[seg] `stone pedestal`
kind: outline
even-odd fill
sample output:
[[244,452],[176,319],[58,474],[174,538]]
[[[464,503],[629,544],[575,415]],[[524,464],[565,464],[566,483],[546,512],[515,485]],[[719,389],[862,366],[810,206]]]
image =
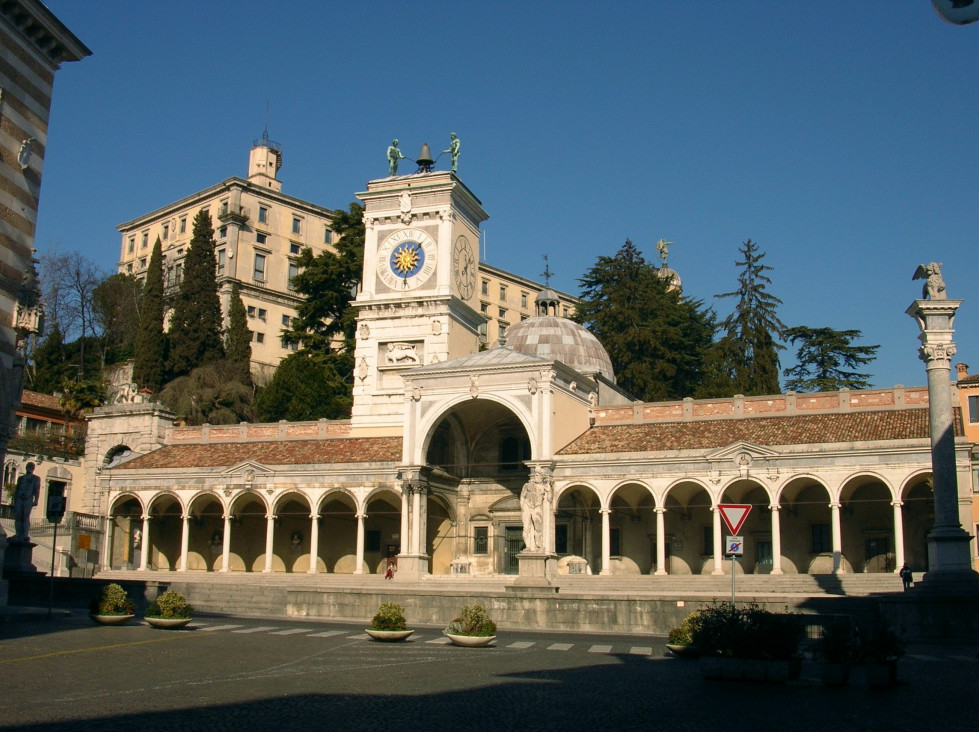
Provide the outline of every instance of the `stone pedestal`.
[[551,554],[523,552],[517,555],[519,570],[519,577],[507,589],[512,591],[537,590],[557,591],[557,587],[551,581],[556,571],[556,556]]
[[429,557],[426,555],[405,555],[403,554],[398,556],[397,570],[394,574],[393,581],[417,581],[429,573]]
[[17,538],[8,539],[3,558],[3,572],[6,577],[12,574],[29,575],[36,575],[41,574],[32,562],[33,549],[37,545],[29,540],[25,541]]

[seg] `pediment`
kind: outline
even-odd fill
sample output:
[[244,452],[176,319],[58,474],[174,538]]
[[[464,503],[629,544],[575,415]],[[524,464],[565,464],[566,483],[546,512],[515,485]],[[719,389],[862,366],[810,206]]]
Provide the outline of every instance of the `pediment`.
[[274,472],[268,467],[253,461],[242,461],[231,466],[223,471],[223,475],[240,476],[244,482],[250,482],[257,477],[268,476]]
[[515,512],[521,511],[520,497],[512,495],[501,499],[490,506],[490,513]]
[[743,440],[740,440],[729,445],[711,452],[704,457],[711,462],[722,462],[730,460],[740,464],[746,454],[749,462],[759,459],[778,458],[780,453],[772,449],[754,444]]

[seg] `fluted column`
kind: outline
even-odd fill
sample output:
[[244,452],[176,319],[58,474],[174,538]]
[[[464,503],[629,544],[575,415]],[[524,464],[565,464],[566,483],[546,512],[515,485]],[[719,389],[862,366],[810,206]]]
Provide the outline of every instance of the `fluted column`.
[[768,507],[771,509],[771,517],[772,557],[773,564],[772,571],[772,575],[782,575],[783,571],[781,565],[781,546],[780,523],[780,512],[781,506],[776,504],[772,504]]
[[723,575],[723,568],[722,564],[723,558],[723,545],[721,533],[722,531],[720,511],[716,506],[711,506],[712,516],[713,552],[714,566],[713,575]]
[[892,501],[895,545],[895,565],[894,572],[899,573],[905,562],[905,547],[904,542],[902,501]]
[[140,550],[140,558],[139,569],[144,571],[148,569],[150,538],[150,516],[148,513],[142,516],[142,536]]
[[320,515],[313,513],[310,517],[311,521],[310,532],[310,566],[308,570],[309,575],[318,573],[318,555],[319,533],[319,523]]
[[840,512],[841,504],[838,502],[833,502],[829,504],[831,511],[831,535],[833,559],[833,574],[839,574],[843,573],[843,560],[841,532],[841,517]]
[[265,563],[263,573],[271,573],[273,569],[274,547],[274,524],[276,517],[274,514],[266,514],[266,532],[265,555]]
[[232,517],[230,514],[224,515],[224,524],[223,539],[221,572],[227,573],[230,569],[230,545],[231,539]]
[[354,570],[354,574],[363,574],[364,549],[365,529],[364,521],[367,515],[359,512],[356,515],[357,524],[356,539],[356,565]]
[[656,548],[657,564],[656,575],[667,575],[668,571],[666,567],[666,554],[665,519],[666,507],[655,507],[656,521]]
[[602,517],[602,554],[600,575],[606,575],[610,574],[610,520],[611,509],[603,508],[599,510]]
[[189,544],[190,514],[182,516],[181,549],[178,570],[176,571],[187,572]]

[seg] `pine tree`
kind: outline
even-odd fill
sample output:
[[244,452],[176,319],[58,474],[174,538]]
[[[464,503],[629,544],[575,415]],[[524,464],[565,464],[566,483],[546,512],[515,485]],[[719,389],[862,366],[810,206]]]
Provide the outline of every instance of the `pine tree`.
[[715,393],[706,393],[702,388],[700,396],[756,395],[780,393],[779,381],[780,365],[778,351],[785,347],[779,342],[786,327],[777,316],[777,306],[783,302],[766,290],[772,280],[764,273],[773,269],[761,263],[766,253],[759,252],[757,244],[749,238],[739,250],[744,258],[735,264],[742,268],[738,278],[739,287],[735,291],[717,295],[718,298],[737,298],[734,310],[720,325],[724,334],[714,346],[713,353],[707,358],[712,370],[707,381]]
[[289,356],[281,361],[271,381],[257,396],[255,403],[259,421],[334,419],[349,417],[352,401],[349,385],[344,381],[343,374],[349,374],[352,367],[352,356],[345,354],[314,354],[304,350]]
[[786,369],[784,375],[788,378],[784,386],[787,390],[800,392],[831,391],[842,389],[863,389],[872,387],[868,374],[851,370],[871,362],[880,346],[853,346],[852,341],[863,336],[860,330],[839,331],[827,327],[817,328],[798,326],[785,330],[785,337],[794,345],[799,344],[796,366]]
[[164,324],[162,248],[159,236],[154,245],[149,262],[143,289],[139,317],[139,323],[134,346],[133,381],[141,387],[157,393],[163,385],[166,362],[167,339],[163,329]]
[[193,221],[193,233],[184,264],[183,276],[172,314],[169,332],[170,351],[168,365],[171,378],[189,374],[195,367],[224,358],[224,348],[221,336],[222,330],[222,319],[216,281],[215,244],[210,214],[205,210],[201,210]]
[[601,256],[581,280],[581,300],[576,309],[574,320],[585,325],[605,347],[610,357],[618,385],[636,397],[648,401],[691,397],[702,380],[704,356],[711,343],[715,329],[713,313],[700,302],[683,296],[677,288],[671,288],[669,279],[662,277],[659,269],[647,262],[630,239],[622,247],[614,257]]
[[250,382],[251,334],[247,324],[247,313],[241,297],[238,283],[234,283],[231,288],[228,318],[229,325],[225,335],[226,358],[229,363],[237,367],[243,382]]

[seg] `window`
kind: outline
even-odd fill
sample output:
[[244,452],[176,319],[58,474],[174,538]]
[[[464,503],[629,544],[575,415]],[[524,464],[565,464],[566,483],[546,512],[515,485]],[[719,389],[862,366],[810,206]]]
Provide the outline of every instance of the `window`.
[[486,278],[481,281],[481,294],[488,295],[489,282]]
[[324,235],[324,244],[328,245],[332,244],[332,232],[326,227]]
[[501,301],[505,301],[507,296],[507,289],[505,285],[500,285],[499,294],[499,298]]
[[175,272],[175,283],[179,284],[182,280],[183,263],[178,263],[175,267],[174,274]]
[[161,238],[163,241],[167,241],[169,237],[169,224],[163,224],[162,230],[162,234]]
[[141,247],[145,249],[148,245],[148,232],[143,232],[142,234]]
[[267,235],[262,233],[256,233],[256,241],[258,244],[265,245],[267,241]]
[[131,274],[133,271],[133,266],[131,262],[126,265],[126,269],[127,273]]
[[256,307],[251,305],[246,307],[247,316],[252,318],[256,316]]
[[568,554],[568,524],[557,524],[555,527],[555,552],[558,554]]
[[488,526],[479,526],[474,527],[473,548],[473,555],[485,555],[489,553],[488,540]]
[[281,318],[281,324],[286,327],[290,327],[291,323],[291,321],[290,316],[286,315],[282,315]]
[[528,307],[528,293],[526,292],[521,292],[521,307],[524,308]]
[[145,269],[147,265],[147,262],[146,258],[141,258],[139,261],[139,265],[140,269]]
[[223,274],[225,269],[226,261],[226,249],[219,249],[216,253],[216,257],[217,265],[216,270],[219,275]]
[[505,319],[507,316],[507,310],[503,308],[499,308],[498,313],[498,317],[501,319]]
[[968,396],[969,418],[970,423],[979,422],[979,396]]
[[187,218],[184,216],[179,219],[179,233],[182,234],[186,233]]
[[259,320],[266,321],[267,319],[267,310],[260,308],[257,311],[257,316]]
[[265,339],[265,334],[261,332],[254,332],[254,339],[256,343],[263,344]]
[[295,290],[293,279],[299,274],[299,270],[298,265],[294,262],[289,262],[288,269],[288,288],[290,291]]
[[773,565],[772,542],[765,540],[759,540],[756,544],[756,551],[757,555],[756,560],[756,564],[761,565]]
[[811,527],[811,551],[813,554],[828,553],[832,551],[831,533],[830,524],[813,524]]
[[223,239],[227,238],[228,229],[227,226],[222,226],[219,230],[219,238]]
[[258,222],[263,223],[268,223],[268,215],[269,209],[261,205],[258,210]]
[[488,315],[488,303],[481,303],[480,306],[480,310],[482,314],[487,315]]
[[128,243],[128,250],[127,248],[128,253],[133,253],[135,248],[135,237],[130,237]]
[[296,255],[300,254],[301,247],[298,243],[290,242],[290,255]]
[[3,481],[4,485],[15,484],[17,480],[17,464],[11,461],[6,463],[5,462],[3,473]]
[[621,529],[616,527],[610,528],[610,556],[621,556]]
[[260,253],[256,253],[254,260],[254,269],[253,276],[255,280],[262,281],[266,280],[266,262],[267,258],[265,254]]
[[293,217],[292,224],[292,234],[301,234],[301,219],[297,217]]
[[567,318],[569,317],[569,308],[567,307],[562,307],[562,317]]
[[298,348],[298,346],[295,342],[291,343],[287,342],[285,338],[280,338],[280,344],[281,348],[285,350],[296,351]]

